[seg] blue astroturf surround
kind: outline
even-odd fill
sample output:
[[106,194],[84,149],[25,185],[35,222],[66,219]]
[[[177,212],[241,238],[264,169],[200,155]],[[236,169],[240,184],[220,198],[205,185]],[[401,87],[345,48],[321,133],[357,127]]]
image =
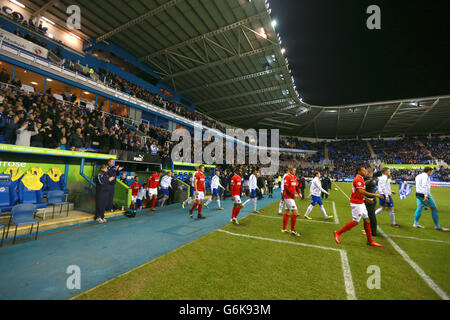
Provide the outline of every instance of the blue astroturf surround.
[[[66,228],[58,233],[47,232],[42,234],[38,240],[30,240],[0,248],[0,299],[68,299],[122,274],[151,260],[203,236],[228,224],[231,217],[232,201],[228,199],[220,202],[226,210],[218,210],[215,200],[210,204],[208,209],[203,207],[202,214],[207,218],[203,220],[194,219],[198,213],[194,211],[194,218],[190,220],[188,210],[193,205],[188,205],[183,210],[180,204],[165,207],[158,213],[138,215],[134,218],[111,219],[105,224],[90,224],[83,228],[72,230]],[[71,274],[66,273],[67,268],[72,265],[79,266],[81,274],[81,290],[68,290],[66,283]],[[274,192],[274,198],[265,198],[258,201],[258,209],[263,208],[280,199],[279,192]],[[241,211],[238,218],[242,218],[253,212],[253,203],[249,202]]]

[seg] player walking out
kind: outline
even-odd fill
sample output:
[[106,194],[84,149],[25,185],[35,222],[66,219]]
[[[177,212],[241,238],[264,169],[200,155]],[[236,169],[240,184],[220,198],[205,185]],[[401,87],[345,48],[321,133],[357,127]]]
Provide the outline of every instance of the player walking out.
[[187,182],[190,186],[189,191],[189,195],[187,199],[182,203],[182,207],[184,210],[185,206],[185,205],[189,204],[190,201],[195,199],[194,193],[193,178],[191,177],[189,177]]
[[400,227],[397,223],[396,225],[395,219],[394,204],[392,199],[391,194],[395,194],[395,192],[391,191],[391,186],[389,181],[390,175],[390,168],[382,168],[382,174],[378,180],[378,192],[384,197],[379,199],[380,208],[375,211],[375,214],[378,215],[385,209],[389,209],[389,214],[391,221],[391,226],[398,228]]
[[248,202],[253,201],[253,209],[254,207],[253,213],[260,213],[257,209],[258,191],[259,187],[257,185],[257,175],[258,171],[257,169],[253,169],[251,176],[250,175],[248,184],[249,188],[249,193],[250,199],[246,200],[243,205],[244,207]]
[[195,173],[194,178],[194,188],[195,202],[190,210],[190,216],[192,219],[193,215],[193,211],[197,208],[198,208],[198,212],[197,219],[205,219],[205,217],[201,215],[203,199],[204,199],[205,185],[205,177],[204,173],[205,167],[202,165],[200,165],[197,172]]
[[373,246],[381,247],[382,245],[373,241],[372,236],[371,228],[367,210],[364,201],[365,196],[370,197],[374,197],[383,198],[381,194],[370,193],[365,190],[365,184],[364,177],[368,174],[364,166],[358,167],[356,172],[357,174],[353,181],[352,186],[352,194],[350,200],[350,205],[352,210],[352,214],[353,220],[345,225],[344,227],[339,230],[334,232],[335,241],[340,245],[340,237],[343,233],[348,231],[357,226],[362,217],[364,221],[364,226],[366,234],[367,240],[367,244]]
[[[286,211],[283,215],[283,227],[281,232],[285,233],[289,233],[294,236],[300,236],[300,234],[295,231],[295,226],[297,218],[299,215],[297,207],[295,201],[296,195],[296,191],[301,199],[302,198],[300,187],[298,183],[297,178],[295,175],[296,169],[295,167],[289,167],[288,172],[289,172],[283,180],[284,186],[284,199],[286,207]],[[290,218],[291,224],[291,229],[289,232],[287,229],[287,225]]]
[[425,228],[419,224],[419,220],[421,216],[424,207],[429,207],[432,211],[432,218],[435,226],[435,230],[448,232],[449,229],[440,226],[439,221],[438,210],[434,199],[431,194],[431,188],[430,177],[433,173],[433,169],[427,166],[422,173],[415,177],[416,189],[417,208],[415,214],[414,222],[413,227],[418,228]]
[[166,202],[169,197],[169,188],[172,188],[171,185],[172,184],[173,172],[168,172],[168,174],[164,176],[161,180],[160,184],[161,188],[161,192],[163,195],[158,206],[163,207],[165,202]]
[[283,215],[282,211],[283,209],[283,205],[285,204],[284,197],[284,181],[285,177],[289,174],[289,170],[287,168],[286,171],[281,180],[280,186],[281,192],[281,199],[279,205],[278,215]]
[[158,171],[153,173],[147,181],[147,183],[146,188],[147,186],[148,196],[147,201],[152,200],[152,204],[151,209],[152,211],[156,211],[155,207],[157,199],[159,183],[161,175],[162,175],[162,170],[158,170]]
[[321,182],[320,179],[321,174],[317,171],[311,183],[310,190],[311,198],[311,203],[307,209],[306,213],[305,214],[305,218],[309,220],[313,220],[312,219],[309,215],[315,205],[319,204],[321,210],[326,220],[328,220],[333,217],[332,216],[328,216],[324,207],[323,204],[321,196],[321,192],[326,194],[328,196],[330,195],[328,191],[322,188]]
[[208,205],[214,200],[212,199],[216,199],[218,207],[218,210],[225,210],[221,206],[220,200],[219,187],[225,190],[225,188],[221,185],[219,175],[220,177],[220,171],[216,170],[215,176],[212,178],[211,183],[211,187],[212,195],[210,199],[204,204],[207,209]]
[[230,189],[234,205],[232,211],[232,217],[230,221],[230,223],[239,224],[237,217],[243,205],[241,201],[241,195],[245,195],[244,191],[242,187],[242,171],[241,169],[237,169],[230,182]]

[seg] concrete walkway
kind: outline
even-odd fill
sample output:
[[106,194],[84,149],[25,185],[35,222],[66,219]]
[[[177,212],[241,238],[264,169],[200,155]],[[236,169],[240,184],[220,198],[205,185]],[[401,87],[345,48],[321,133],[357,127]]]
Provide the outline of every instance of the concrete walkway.
[[[124,273],[146,262],[162,255],[228,224],[231,216],[232,201],[228,199],[221,202],[225,210],[216,210],[216,202],[211,203],[210,209],[204,208],[202,213],[208,218],[203,220],[190,219],[187,208],[183,210],[179,204],[166,207],[161,212],[145,214],[132,218],[111,219],[105,224],[89,224],[75,229],[66,229],[41,235],[37,241],[32,240],[0,248],[0,299],[67,299]],[[81,290],[68,290],[66,284],[70,274],[66,273],[67,268],[72,265],[79,266],[81,274]],[[258,202],[258,208],[262,208],[280,199],[279,192],[275,192],[273,199],[264,198]],[[251,202],[240,213],[240,218],[249,215],[253,209]]]

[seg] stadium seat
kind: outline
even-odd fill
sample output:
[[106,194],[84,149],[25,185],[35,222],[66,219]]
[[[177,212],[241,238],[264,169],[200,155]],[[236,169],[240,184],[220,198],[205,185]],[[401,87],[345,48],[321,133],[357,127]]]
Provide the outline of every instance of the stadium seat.
[[[11,211],[12,219],[11,217],[10,224],[11,220],[15,225],[15,230],[13,242],[14,245],[16,239],[17,231],[18,226],[31,225],[30,234],[31,234],[34,225],[37,225],[35,240],[37,239],[39,227],[39,221],[34,219],[34,214],[37,208],[34,204],[26,203],[28,204],[19,204],[14,206]],[[8,234],[9,230],[10,225],[8,225]]]
[[48,204],[46,203],[41,203],[41,201],[43,197],[43,189],[37,190],[31,190],[26,187],[23,183],[24,182],[20,181],[19,186],[19,202],[22,204],[33,204],[39,209],[46,208]]
[[[65,202],[65,195],[63,190],[53,190],[48,192],[47,197],[48,201],[48,205],[52,205],[53,207],[53,211],[52,218],[54,218],[55,210],[55,208],[58,204],[60,207],[60,213],[59,213],[61,216],[63,206],[67,204],[67,217],[69,214],[69,202]],[[43,218],[45,219],[45,212]]]
[[17,183],[11,181],[11,177],[8,175],[2,175],[4,174],[0,175],[0,213],[3,212],[7,212],[11,210],[12,208],[16,203],[18,199],[17,188]]
[[59,180],[55,181],[55,177],[54,179],[50,178],[49,174],[48,173],[45,175],[45,179],[44,188],[50,191],[56,190],[60,190],[64,191],[65,189],[64,182],[65,176],[63,173],[59,178]]

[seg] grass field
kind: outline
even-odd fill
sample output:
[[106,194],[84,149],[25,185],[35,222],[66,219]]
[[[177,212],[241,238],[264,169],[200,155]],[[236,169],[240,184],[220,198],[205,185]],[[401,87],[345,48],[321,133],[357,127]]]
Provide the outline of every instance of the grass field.
[[[326,222],[318,207],[312,213],[313,221],[307,221],[303,217],[299,218],[296,229],[301,233],[301,237],[294,237],[280,232],[282,220],[277,214],[278,202],[260,210],[262,215],[251,215],[241,220],[240,226],[230,225],[164,255],[102,285],[80,295],[77,299],[279,299],[444,299],[450,292],[450,277],[448,270],[450,263],[450,233],[435,231],[429,210],[422,213],[421,223],[426,229],[416,229],[412,227],[414,211],[416,206],[414,192],[405,200],[401,200],[395,194],[396,216],[401,229],[391,228],[388,212],[381,213],[377,219],[382,232],[374,239],[384,246],[380,248],[367,247],[362,223],[341,237],[342,245],[335,244],[333,232],[352,219],[347,196],[351,191],[351,184],[340,183],[338,191],[333,188],[331,197],[324,203],[328,214],[338,216],[334,221]],[[441,225],[450,227],[450,190],[445,188],[432,188],[432,193],[438,205]],[[367,285],[368,279],[372,274],[367,272],[368,267],[374,265],[380,268],[381,289],[369,289]],[[297,200],[299,211],[303,214],[310,201]]]

